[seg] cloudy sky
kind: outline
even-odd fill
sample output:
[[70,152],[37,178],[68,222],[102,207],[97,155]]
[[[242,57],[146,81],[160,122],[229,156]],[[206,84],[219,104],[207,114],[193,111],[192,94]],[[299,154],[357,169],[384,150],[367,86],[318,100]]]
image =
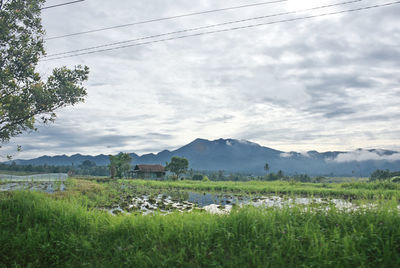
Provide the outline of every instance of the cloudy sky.
[[[267,24],[261,26],[123,48],[115,50],[40,62],[40,71],[45,77],[56,66],[83,64],[91,67],[90,80],[86,83],[88,95],[85,103],[59,110],[57,123],[39,127],[39,131],[15,138],[6,148],[11,151],[15,144],[21,144],[24,150],[15,158],[28,158],[45,155],[84,153],[89,154],[128,152],[145,153],[177,148],[197,138],[213,139],[224,138],[246,139],[266,146],[285,151],[330,150],[352,150],[358,148],[376,148],[400,150],[400,12],[400,4],[356,12],[288,22],[280,21],[386,3],[392,0],[374,1],[365,0],[336,6],[265,18],[144,40],[148,41],[256,24]],[[235,0],[227,1],[205,0],[139,0],[131,1],[87,0],[81,3],[44,10],[42,16],[48,38],[107,27],[191,13],[264,2],[261,0]],[[47,55],[199,27],[340,3],[347,0],[294,0],[167,20],[46,41]],[[47,5],[61,3],[68,0],[49,0]]]

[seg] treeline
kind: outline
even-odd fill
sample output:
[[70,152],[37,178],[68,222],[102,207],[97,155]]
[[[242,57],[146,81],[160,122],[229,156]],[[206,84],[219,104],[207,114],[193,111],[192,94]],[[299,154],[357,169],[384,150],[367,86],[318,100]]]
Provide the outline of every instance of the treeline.
[[230,173],[226,174],[223,170],[217,171],[199,171],[189,170],[187,179],[198,180],[202,180],[206,178],[212,181],[255,181],[253,180],[262,181],[276,181],[280,180],[285,181],[311,182],[321,182],[326,178],[321,176],[313,177],[306,174],[298,174],[290,176],[287,175],[281,170],[275,173],[273,172],[267,174],[263,176],[255,176],[250,174],[238,173]]
[[[286,175],[283,171],[271,172],[262,176],[255,176],[251,174],[241,173],[228,173],[224,171],[201,171],[190,169],[188,169],[184,177],[186,179],[192,180],[231,181],[250,181],[254,180],[261,181],[287,181],[308,182],[315,183],[324,182],[327,178],[321,176],[313,177],[306,174]],[[67,173],[72,176],[74,175],[97,176],[110,176],[110,166],[97,166],[95,162],[88,160],[86,160],[77,166],[72,165],[68,166],[34,165],[18,165],[14,162],[8,164],[0,163],[0,170],[6,171],[21,172],[52,173]],[[369,180],[372,181],[385,181],[400,182],[400,171],[392,172],[388,170],[380,170],[378,169],[372,173]],[[169,179],[169,175],[164,179]]]
[[93,162],[89,160],[85,160],[81,165],[75,166],[74,165],[68,166],[62,166],[40,165],[18,165],[14,162],[8,164],[0,163],[0,170],[7,171],[25,172],[48,173],[67,173],[70,175],[78,175],[101,176],[109,176],[110,172],[108,166],[98,166]]
[[387,170],[382,170],[378,169],[372,173],[370,177],[370,181],[387,181],[391,180],[395,182],[400,182],[400,171],[392,172],[390,170],[386,169]]

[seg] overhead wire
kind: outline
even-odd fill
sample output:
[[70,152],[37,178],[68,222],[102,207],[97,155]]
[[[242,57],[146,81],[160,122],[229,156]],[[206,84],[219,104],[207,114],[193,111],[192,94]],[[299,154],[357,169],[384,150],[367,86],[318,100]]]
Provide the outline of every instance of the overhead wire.
[[63,35],[52,37],[45,38],[44,40],[51,40],[80,35],[98,32],[114,29],[127,27],[144,24],[155,22],[163,21],[186,17],[206,14],[219,12],[238,9],[253,7],[278,3],[290,1],[288,0],[276,0],[274,1],[262,2],[258,3],[243,5],[223,8],[203,11],[196,12],[185,14],[161,18],[147,20],[114,26],[107,27],[91,30],[74,33]]
[[50,6],[46,6],[40,9],[43,10],[54,8],[63,6],[77,3],[86,1],[84,0],[78,0],[74,1],[63,3]]
[[150,39],[171,35],[176,34],[201,30],[223,26],[255,20],[281,16],[316,10],[321,9],[348,4],[364,1],[365,0],[353,0],[339,3],[320,6],[307,9],[285,12],[262,16],[255,17],[227,22],[204,26],[186,29],[165,33],[148,36],[139,38],[122,41],[117,42],[85,48],[79,49],[47,55],[44,57],[51,57],[58,56],[80,52],[118,45],[123,44]]
[[275,24],[304,20],[315,18],[328,16],[347,13],[359,11],[368,10],[376,8],[385,7],[400,4],[400,1],[396,1],[387,3],[383,4],[379,4],[368,6],[333,12],[324,13],[315,15],[311,15],[300,17],[269,22],[254,24],[244,26],[240,26],[231,28],[217,30],[205,32],[168,38],[138,43],[127,45],[104,49],[91,51],[80,53],[41,60],[42,62],[79,56],[109,51],[131,47],[163,42],[174,40],[182,39],[192,37],[207,35],[217,33],[233,31],[242,29],[246,29]]

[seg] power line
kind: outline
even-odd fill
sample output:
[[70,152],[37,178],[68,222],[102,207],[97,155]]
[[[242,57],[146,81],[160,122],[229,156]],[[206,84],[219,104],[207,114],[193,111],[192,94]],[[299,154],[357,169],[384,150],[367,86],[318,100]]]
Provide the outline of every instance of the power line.
[[396,1],[394,2],[386,3],[352,9],[320,14],[316,15],[312,15],[301,17],[276,21],[264,23],[254,24],[225,29],[211,31],[187,35],[156,40],[128,45],[111,48],[92,51],[70,55],[53,58],[41,60],[42,61],[48,61],[66,58],[97,53],[126,48],[131,47],[150,44],[163,42],[191,37],[200,36],[217,33],[224,32],[232,31],[236,30],[253,28],[261,26],[276,24],[280,23],[297,21],[327,16],[347,13],[359,11],[372,9],[382,7],[391,6],[396,4],[400,4],[400,1]]
[[54,5],[41,8],[41,10],[50,9],[50,8],[54,8],[67,5],[74,4],[76,3],[86,1],[84,0],[75,0],[77,1],[73,1],[59,4]]
[[364,1],[365,0],[353,0],[351,1],[344,2],[333,4],[320,6],[312,8],[294,11],[280,13],[269,15],[239,20],[210,25],[187,29],[165,33],[148,36],[134,39],[117,42],[101,45],[80,49],[64,52],[51,54],[44,57],[51,57],[64,55],[74,53],[96,49],[118,45],[139,41],[161,37],[176,34],[201,30],[223,26],[249,21],[262,19],[280,16],[293,14],[303,12],[316,10],[321,9],[348,4]]
[[230,7],[218,9],[203,11],[180,15],[148,20],[125,24],[108,27],[101,28],[97,29],[74,33],[58,36],[46,38],[45,40],[51,40],[68,37],[98,32],[112,29],[121,28],[149,23],[175,19],[180,18],[198,15],[213,13],[230,10],[245,8],[258,6],[271,4],[290,1],[288,0],[277,0],[273,1],[263,2],[253,4],[249,4],[245,5]]

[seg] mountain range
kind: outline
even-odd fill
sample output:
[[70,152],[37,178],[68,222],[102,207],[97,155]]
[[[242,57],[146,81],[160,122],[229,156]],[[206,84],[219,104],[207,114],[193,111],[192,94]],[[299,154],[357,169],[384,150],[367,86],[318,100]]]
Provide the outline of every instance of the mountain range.
[[[191,168],[198,170],[237,172],[247,173],[256,175],[265,173],[263,166],[268,163],[271,173],[281,170],[288,174],[301,174],[329,176],[368,176],[376,169],[400,170],[400,152],[387,150],[373,149],[368,150],[360,149],[348,152],[337,151],[325,152],[310,151],[305,153],[278,151],[246,140],[224,139],[213,140],[198,139],[174,151],[165,150],[155,154],[145,154],[140,156],[131,152],[132,164],[164,164],[170,160],[172,156],[178,156],[188,158]],[[14,160],[15,164],[26,165],[79,165],[86,160],[92,161],[101,166],[109,164],[109,157],[103,154],[95,156],[76,154],[71,156],[62,155],[56,156],[44,156],[29,160]]]

